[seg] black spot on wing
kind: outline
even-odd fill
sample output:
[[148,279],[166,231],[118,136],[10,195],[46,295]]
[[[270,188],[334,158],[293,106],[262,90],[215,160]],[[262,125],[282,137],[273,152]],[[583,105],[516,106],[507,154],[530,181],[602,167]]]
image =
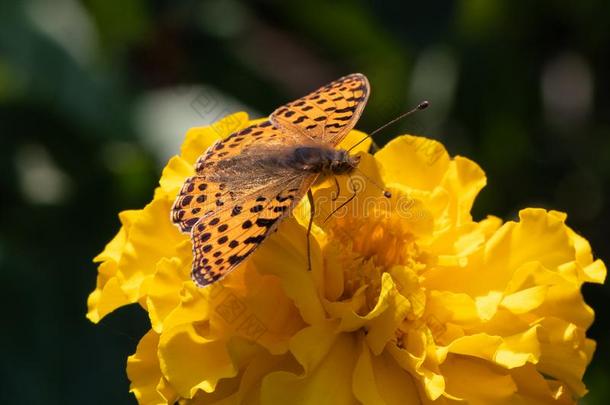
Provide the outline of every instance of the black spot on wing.
[[278,217],[274,218],[258,218],[256,221],[256,225],[260,227],[264,227],[268,229],[272,227],[277,221],[280,218]]
[[190,228],[196,224],[199,220],[199,218],[191,218],[187,220],[183,223],[187,226],[186,227]]
[[193,196],[191,195],[187,195],[182,198],[181,205],[183,207],[185,207],[189,205],[193,198]]
[[262,235],[254,236],[249,237],[244,240],[244,243],[249,244],[260,244],[265,239],[265,235],[263,233]]

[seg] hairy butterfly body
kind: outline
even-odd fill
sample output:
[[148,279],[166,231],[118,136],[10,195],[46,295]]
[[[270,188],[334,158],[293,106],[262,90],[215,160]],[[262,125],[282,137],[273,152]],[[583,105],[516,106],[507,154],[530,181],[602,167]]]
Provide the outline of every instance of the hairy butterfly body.
[[361,114],[369,95],[369,85],[365,75],[353,74],[339,79],[313,92],[274,111],[268,120],[236,132],[212,145],[196,162],[196,175],[188,178],[179,192],[171,211],[171,219],[184,232],[190,232],[193,248],[192,278],[198,286],[208,285],[220,279],[236,267],[258,247],[277,227],[282,219],[289,214],[319,176],[348,174],[359,164],[359,159],[336,147],[354,126]]

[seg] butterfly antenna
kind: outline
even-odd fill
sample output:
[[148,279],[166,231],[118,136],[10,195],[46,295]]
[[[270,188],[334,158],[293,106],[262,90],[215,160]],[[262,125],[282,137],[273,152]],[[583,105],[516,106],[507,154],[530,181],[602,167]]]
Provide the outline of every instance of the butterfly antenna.
[[373,131],[369,134],[363,138],[354,145],[348,149],[348,152],[352,150],[367,139],[367,138],[371,138],[377,133],[389,126],[402,119],[418,111],[426,109],[429,105],[429,101],[423,101],[414,108],[402,114],[390,121]]
[[375,181],[368,176],[363,172],[356,167],[354,169],[365,178],[373,185],[383,192],[384,197],[389,198],[393,197],[392,196],[391,192],[385,189]]

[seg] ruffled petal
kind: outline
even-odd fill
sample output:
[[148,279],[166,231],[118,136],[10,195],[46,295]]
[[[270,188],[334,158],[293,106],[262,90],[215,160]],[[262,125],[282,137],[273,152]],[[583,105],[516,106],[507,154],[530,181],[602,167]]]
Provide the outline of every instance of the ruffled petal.
[[376,159],[383,167],[385,183],[399,183],[409,188],[423,190],[433,190],[442,180],[447,172],[450,161],[449,157],[443,145],[434,140],[408,135],[404,135],[395,138],[374,155]]
[[159,261],[155,274],[148,285],[147,294],[147,306],[149,315],[153,329],[159,333],[163,331],[163,323],[166,317],[180,305],[181,301],[180,293],[184,283],[190,283],[190,265],[186,266],[177,258],[168,259],[164,258]]
[[159,341],[159,335],[152,330],[143,336],[139,343],[135,354],[129,357],[127,363],[127,374],[131,382],[130,389],[140,404],[173,404],[178,398],[177,394],[164,378],[159,367],[159,360],[157,356],[157,349]]
[[160,367],[164,376],[180,396],[186,398],[192,398],[200,389],[206,392],[213,392],[220,379],[234,377],[237,373],[227,349],[226,341],[214,339],[213,337],[207,337],[201,331],[197,329],[195,324],[184,324],[162,332],[158,350]]
[[419,402],[419,393],[411,375],[399,367],[392,357],[388,354],[384,353],[378,356],[373,356],[370,352],[366,344],[362,344],[362,350],[355,366],[352,387],[355,396],[362,404],[379,404],[396,405]]
[[[268,374],[262,381],[261,394],[261,405],[267,405],[287,403],[298,405],[315,404],[335,404],[339,405],[356,403],[351,387],[352,375],[359,349],[355,338],[350,334],[339,334],[329,348],[325,357],[318,363],[316,367],[301,375],[284,371],[279,371]],[[314,347],[318,342],[310,341],[310,348]]]
[[[292,218],[287,218],[280,226],[279,233],[270,237],[254,255],[253,262],[260,273],[272,275],[280,280],[285,293],[294,303],[303,319],[310,324],[315,324],[324,320],[325,316],[317,291],[316,281],[307,270],[306,240],[307,236],[304,227]],[[314,244],[312,256],[313,273],[316,274],[320,271],[319,266],[321,260],[318,247]]]
[[498,404],[502,404],[509,405],[514,404],[514,395],[517,390],[517,386],[507,371],[498,368],[491,364],[458,356],[449,356],[441,367],[442,372],[446,377],[446,389],[447,393],[454,397],[464,399],[469,404],[477,405]]
[[169,213],[171,202],[165,199],[155,199],[139,212],[130,229],[119,265],[118,274],[121,280],[121,287],[131,302],[135,302],[143,296],[144,291],[139,291],[145,280],[151,277],[155,272],[157,263],[163,258],[170,258],[178,256],[177,248],[188,240],[188,235],[181,234],[177,228],[170,222]]
[[87,301],[88,311],[86,316],[91,321],[96,323],[109,313],[122,306],[131,303],[126,294],[122,290],[120,281],[116,278],[117,264],[113,261],[108,261],[101,264],[98,268],[98,279],[96,289],[89,296]]
[[248,264],[226,277],[213,291],[213,295],[209,300],[211,310],[210,315],[210,327],[215,336],[238,336],[257,343],[266,348],[270,353],[277,354],[285,353],[288,349],[289,341],[296,332],[303,328],[304,323],[299,315],[299,311],[283,289],[282,281],[276,277],[260,275],[252,265]]

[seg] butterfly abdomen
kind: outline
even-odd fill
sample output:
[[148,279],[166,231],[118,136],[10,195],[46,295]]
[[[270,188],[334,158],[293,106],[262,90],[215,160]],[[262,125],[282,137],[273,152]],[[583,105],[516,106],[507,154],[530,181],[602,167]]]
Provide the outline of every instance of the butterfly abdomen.
[[286,158],[284,164],[289,167],[296,170],[312,173],[323,174],[335,174],[337,175],[350,173],[357,166],[359,159],[351,156],[344,150],[321,146],[304,146],[295,148]]

